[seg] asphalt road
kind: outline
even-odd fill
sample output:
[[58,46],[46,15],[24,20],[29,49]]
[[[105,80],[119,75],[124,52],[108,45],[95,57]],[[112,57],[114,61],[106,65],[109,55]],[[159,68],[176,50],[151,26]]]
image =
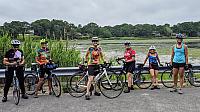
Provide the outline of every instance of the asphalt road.
[[0,112],[200,112],[200,88],[184,88],[184,94],[182,95],[177,94],[179,93],[171,93],[170,94],[169,89],[153,90],[135,90],[128,94],[123,93],[118,98],[114,99],[108,99],[103,96],[92,96],[90,101],[85,101],[84,97],[78,98],[74,98],[72,97],[68,94],[64,94],[59,98],[53,97],[55,96],[41,95],[39,98],[35,99],[31,96],[28,100],[23,99],[21,100],[19,105],[17,106],[13,103],[11,95],[9,98],[9,101],[5,103],[0,102]]

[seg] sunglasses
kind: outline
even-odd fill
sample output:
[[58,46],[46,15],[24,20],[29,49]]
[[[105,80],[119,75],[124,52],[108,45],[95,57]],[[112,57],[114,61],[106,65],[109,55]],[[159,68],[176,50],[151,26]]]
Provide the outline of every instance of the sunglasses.
[[19,48],[19,45],[13,45],[14,48]]
[[99,42],[95,40],[93,41],[91,42]]

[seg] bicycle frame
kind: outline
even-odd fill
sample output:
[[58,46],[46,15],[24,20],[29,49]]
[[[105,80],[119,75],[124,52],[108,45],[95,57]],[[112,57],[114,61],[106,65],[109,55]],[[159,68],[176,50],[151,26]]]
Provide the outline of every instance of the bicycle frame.
[[[95,75],[94,82],[96,83],[105,75],[110,85],[112,86],[112,84],[108,76],[106,68],[102,68],[103,70],[103,72],[101,72],[98,74],[97,75],[96,77]],[[84,87],[86,88],[88,86],[80,85],[79,85],[81,81],[85,79],[85,77],[89,77],[88,71],[87,70],[86,75],[85,74],[83,78],[82,76],[82,79],[78,82],[77,86]]]

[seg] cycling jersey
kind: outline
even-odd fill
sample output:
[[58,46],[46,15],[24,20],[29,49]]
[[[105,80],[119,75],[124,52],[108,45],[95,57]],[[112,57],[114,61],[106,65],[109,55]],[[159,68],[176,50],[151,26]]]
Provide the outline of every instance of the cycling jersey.
[[88,63],[89,61],[88,65],[93,64],[99,64],[100,62],[100,54],[102,50],[101,47],[93,48],[95,47],[90,47],[88,50],[90,54],[90,57]]
[[50,56],[49,55],[50,53],[48,48],[42,49],[44,48],[41,48],[37,51],[39,59],[38,61],[42,63],[47,63]]
[[158,55],[159,54],[155,53],[155,56],[151,55],[151,53],[149,53],[148,56],[149,60],[149,64],[158,64],[158,59],[157,61],[158,57]]
[[125,61],[128,62],[134,61],[133,56],[135,56],[136,52],[136,51],[131,48],[127,49],[126,48],[124,55]]
[[14,49],[11,49],[7,51],[5,55],[5,58],[8,58],[8,61],[11,63],[15,61],[20,60],[23,58],[23,51],[19,49],[15,51]]
[[184,45],[183,43],[181,48],[177,48],[175,44],[174,49],[174,55],[173,62],[176,63],[186,63],[185,50]]

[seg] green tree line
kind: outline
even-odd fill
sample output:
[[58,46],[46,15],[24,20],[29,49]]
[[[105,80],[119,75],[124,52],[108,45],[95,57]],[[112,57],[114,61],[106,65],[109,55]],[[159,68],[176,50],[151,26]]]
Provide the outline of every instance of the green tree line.
[[24,35],[29,33],[33,33],[35,35],[43,37],[50,39],[58,40],[77,39],[82,39],[86,38],[86,39],[92,36],[97,36],[105,38],[114,37],[144,37],[161,36],[159,37],[166,36],[171,36],[172,34],[179,33],[184,33],[188,36],[193,37],[200,36],[200,21],[198,22],[187,22],[179,23],[175,25],[166,24],[162,25],[148,24],[138,24],[134,25],[125,23],[120,25],[110,26],[101,26],[93,22],[83,25],[80,24],[76,26],[72,23],[62,20],[58,20],[54,19],[52,20],[44,19],[40,19],[30,23],[23,21],[13,21],[9,23],[7,22],[4,23],[3,26],[0,26],[0,35],[4,35],[7,34],[13,38],[17,38],[20,35],[22,35],[24,40]]

